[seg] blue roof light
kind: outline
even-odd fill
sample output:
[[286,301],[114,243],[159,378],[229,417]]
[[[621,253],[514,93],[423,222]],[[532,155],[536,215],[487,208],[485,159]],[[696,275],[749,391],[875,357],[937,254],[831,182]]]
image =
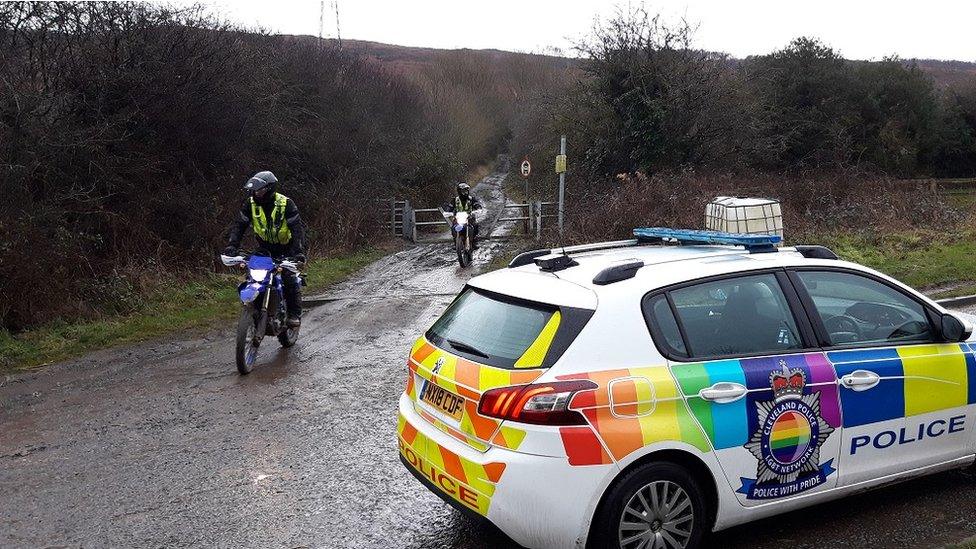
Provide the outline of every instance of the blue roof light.
[[675,240],[682,244],[711,244],[744,246],[748,250],[756,252],[761,251],[775,251],[775,245],[782,241],[782,237],[778,235],[768,235],[742,234],[703,230],[676,229],[668,228],[655,227],[651,228],[637,228],[632,231],[637,240],[642,242],[665,240]]

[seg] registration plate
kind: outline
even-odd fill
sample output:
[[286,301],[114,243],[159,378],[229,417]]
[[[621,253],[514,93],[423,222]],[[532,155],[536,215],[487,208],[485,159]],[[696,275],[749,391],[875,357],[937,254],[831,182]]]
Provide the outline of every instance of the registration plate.
[[433,383],[428,381],[425,386],[420,398],[426,403],[459,421],[462,420],[464,400],[461,396],[456,395]]

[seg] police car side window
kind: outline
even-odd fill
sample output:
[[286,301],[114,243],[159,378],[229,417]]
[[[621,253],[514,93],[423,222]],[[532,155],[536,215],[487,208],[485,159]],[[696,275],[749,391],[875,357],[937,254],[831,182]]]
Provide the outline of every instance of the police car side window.
[[665,295],[660,294],[644,300],[644,313],[652,327],[652,334],[659,348],[662,348],[666,355],[670,355],[687,358],[688,354],[677,323]]
[[923,305],[894,288],[871,278],[853,273],[834,271],[797,271],[797,275],[809,295],[818,314],[832,346],[852,346],[928,342],[936,339],[931,327]]
[[722,279],[674,290],[669,293],[682,328],[690,357],[702,359],[738,355],[775,354],[804,348],[802,340],[787,300],[774,274],[763,274]]

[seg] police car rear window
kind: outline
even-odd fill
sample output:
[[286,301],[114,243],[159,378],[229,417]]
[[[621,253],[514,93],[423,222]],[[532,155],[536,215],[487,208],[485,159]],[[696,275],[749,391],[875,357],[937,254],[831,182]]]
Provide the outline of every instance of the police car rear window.
[[461,294],[427,333],[427,337],[434,345],[474,361],[504,368],[513,368],[517,362],[537,339],[558,308],[531,303],[506,299],[468,288]]

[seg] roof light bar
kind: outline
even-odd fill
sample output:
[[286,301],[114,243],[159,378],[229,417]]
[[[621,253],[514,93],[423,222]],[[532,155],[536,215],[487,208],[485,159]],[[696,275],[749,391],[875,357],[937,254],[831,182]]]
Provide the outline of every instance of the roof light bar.
[[782,241],[782,237],[778,235],[764,235],[731,233],[703,230],[677,229],[655,227],[651,228],[637,228],[632,232],[640,242],[667,241],[672,240],[682,244],[703,244],[743,246],[752,253],[772,251],[776,251],[775,245]]

